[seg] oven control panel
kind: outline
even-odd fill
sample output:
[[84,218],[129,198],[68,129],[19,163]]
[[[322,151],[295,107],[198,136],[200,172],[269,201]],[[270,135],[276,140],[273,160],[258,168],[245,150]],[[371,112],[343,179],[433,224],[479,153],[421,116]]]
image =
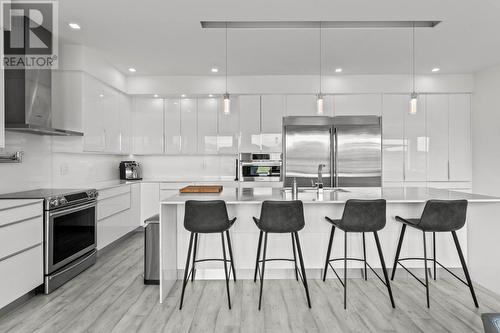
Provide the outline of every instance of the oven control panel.
[[96,200],[98,195],[98,191],[94,189],[84,191],[53,196],[46,198],[46,209],[51,210],[59,208],[92,201]]

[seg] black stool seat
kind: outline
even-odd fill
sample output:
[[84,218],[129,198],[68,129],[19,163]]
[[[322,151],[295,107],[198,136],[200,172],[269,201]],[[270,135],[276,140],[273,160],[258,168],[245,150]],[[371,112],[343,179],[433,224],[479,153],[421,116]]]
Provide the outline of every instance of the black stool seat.
[[[384,199],[372,200],[365,200],[351,199],[346,202],[342,217],[341,219],[332,219],[326,216],[325,219],[332,224],[330,236],[323,275],[323,281],[325,281],[329,265],[344,288],[344,309],[346,308],[347,300],[347,261],[362,261],[364,264],[364,278],[367,279],[367,267],[369,267],[378,278],[386,285],[391,303],[392,307],[395,307],[394,301],[385,263],[377,232],[385,227],[386,221],[386,202]],[[365,232],[372,232],[374,236],[384,276],[383,280],[367,262],[366,257]],[[351,258],[347,258],[347,233],[362,233],[363,247],[363,259]],[[332,259],[330,257],[336,227],[344,232],[344,257]],[[330,263],[334,261],[344,261],[344,281],[342,281],[336,271]]]
[[[194,200],[189,200],[185,202],[184,228],[191,232],[185,269],[180,304],[180,309],[182,309],[185,289],[190,276],[193,282],[196,274],[195,264],[198,262],[211,261],[223,261],[224,267],[229,310],[231,308],[231,304],[229,288],[229,280],[232,270],[234,281],[236,281],[235,269],[229,231],[235,222],[237,218],[229,219],[225,202],[221,200],[200,201]],[[210,234],[213,233],[220,233],[222,244],[223,259],[205,259],[197,260],[196,256],[199,234]],[[225,239],[226,234],[230,260],[226,259]],[[190,270],[191,252],[193,252],[191,269]],[[231,265],[228,273],[227,265],[228,261]]]
[[[478,303],[463,254],[460,245],[456,232],[464,226],[466,221],[466,214],[468,202],[465,200],[428,200],[420,218],[404,218],[396,215],[396,221],[401,222],[402,226],[395,257],[391,279],[393,280],[396,272],[398,264],[422,284],[426,289],[427,307],[430,307],[428,272],[427,261],[433,261],[434,280],[436,280],[437,265],[438,265],[469,287],[475,306],[478,307]],[[466,282],[440,263],[436,258],[436,240],[435,236],[436,232],[451,232],[466,279]],[[423,234],[423,246],[424,258],[399,258],[404,237],[407,226],[420,230]],[[425,282],[423,282],[407,268],[401,262],[409,260],[420,260],[424,262]],[[432,232],[433,240],[433,259],[427,258],[426,232]]]
[[[297,280],[300,276],[303,283],[309,308],[311,308],[311,304],[310,299],[306,275],[298,233],[305,226],[305,222],[302,201],[263,201],[261,209],[261,214],[260,218],[253,217],[255,223],[260,230],[259,237],[255,270],[254,275],[254,282],[256,282],[258,272],[260,272],[260,284],[259,311],[261,307],[265,267],[267,261],[289,261],[294,262],[295,275]],[[266,258],[268,233],[290,233],[292,239],[293,259],[288,259]],[[299,256],[299,260],[301,268],[300,273],[297,265],[296,248]],[[260,259],[261,248],[263,235],[264,235],[264,242],[262,259]],[[262,269],[259,268],[262,263]]]

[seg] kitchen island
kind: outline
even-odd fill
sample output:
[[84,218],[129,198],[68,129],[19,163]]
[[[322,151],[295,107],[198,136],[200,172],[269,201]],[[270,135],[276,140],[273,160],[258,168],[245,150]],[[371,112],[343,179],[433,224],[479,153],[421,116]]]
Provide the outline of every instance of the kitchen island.
[[[491,220],[500,216],[500,198],[434,188],[400,187],[395,188],[363,188],[325,189],[321,195],[315,190],[304,190],[299,193],[298,199],[303,201],[306,226],[299,233],[308,279],[320,278],[324,264],[331,225],[323,217],[341,218],[346,200],[351,199],[376,199],[383,198],[387,200],[387,225],[379,234],[382,248],[388,268],[392,267],[401,225],[393,219],[397,215],[408,217],[420,217],[426,201],[432,199],[465,199],[469,202],[466,226],[457,233],[468,263],[473,281],[500,293],[500,288],[494,277],[500,275],[500,266],[495,258],[496,240],[500,234],[500,223]],[[260,215],[261,203],[266,200],[292,200],[292,193],[275,188],[229,188],[217,194],[177,194],[161,202],[160,206],[160,302],[166,297],[176,280],[182,277],[190,235],[183,226],[185,200],[224,200],[227,204],[229,217],[238,217],[235,225],[230,229],[237,278],[242,279],[253,278],[259,231],[251,217]],[[436,237],[437,245],[436,255],[438,260],[447,267],[460,268],[460,262],[450,233],[437,233]],[[270,234],[267,258],[293,258],[290,235]],[[200,235],[196,259],[223,257],[219,236],[210,235]],[[421,232],[409,229],[403,245],[400,257],[422,257],[423,249]],[[225,276],[220,262],[205,262],[197,265],[197,279],[221,279]],[[266,269],[266,278],[295,278],[292,264],[288,262],[272,262]],[[375,268],[381,268],[372,235],[367,235],[366,240],[367,261]],[[362,257],[361,235],[348,235],[348,257]],[[332,249],[332,257],[343,256],[343,242],[338,231]],[[354,262],[350,264],[349,276],[358,277],[363,264]],[[421,270],[424,265],[420,262],[409,262],[407,266]],[[428,233],[428,253],[432,253],[432,234]],[[407,276],[402,271],[400,276]]]

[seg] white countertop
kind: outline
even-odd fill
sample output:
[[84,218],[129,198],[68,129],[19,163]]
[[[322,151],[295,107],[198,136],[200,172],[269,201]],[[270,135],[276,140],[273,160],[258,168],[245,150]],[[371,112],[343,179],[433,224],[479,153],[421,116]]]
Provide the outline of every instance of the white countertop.
[[[382,198],[386,199],[388,203],[423,203],[431,199],[441,199],[446,200],[465,199],[471,202],[500,202],[500,198],[443,189],[428,188],[422,187],[386,187],[382,188],[378,187],[376,188],[348,188],[340,191],[324,190],[322,198],[314,191],[300,192],[298,198],[307,204],[336,203],[344,203],[349,199],[378,199]],[[265,200],[292,200],[292,196],[291,192],[285,192],[277,188],[228,188],[217,194],[201,194],[195,193],[183,194],[179,193],[161,202],[164,204],[183,204],[188,200],[224,200],[228,204],[258,204]]]

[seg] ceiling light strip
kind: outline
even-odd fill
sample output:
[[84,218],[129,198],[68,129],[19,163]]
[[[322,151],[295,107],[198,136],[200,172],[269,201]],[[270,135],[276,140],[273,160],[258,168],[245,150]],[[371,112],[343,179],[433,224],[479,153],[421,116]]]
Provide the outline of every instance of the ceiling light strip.
[[310,29],[308,28],[318,29],[320,26],[325,29],[353,29],[376,28],[412,28],[413,26],[416,28],[433,28],[443,21],[438,20],[429,20],[425,21],[201,21],[201,27],[207,29],[218,28],[239,29],[288,29],[292,28],[299,29]]

